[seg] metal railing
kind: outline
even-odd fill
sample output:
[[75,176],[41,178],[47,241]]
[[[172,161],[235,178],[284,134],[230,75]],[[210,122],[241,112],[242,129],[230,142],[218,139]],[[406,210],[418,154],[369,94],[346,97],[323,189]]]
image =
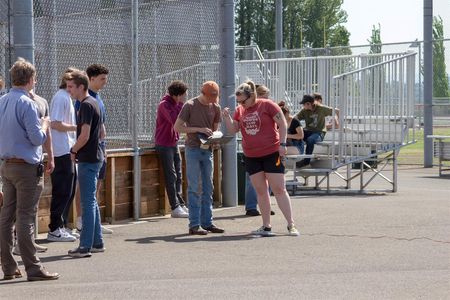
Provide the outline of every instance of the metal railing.
[[333,168],[337,168],[342,165],[361,161],[381,155],[391,151],[397,151],[403,146],[415,142],[414,110],[415,96],[414,92],[415,66],[415,53],[409,53],[396,58],[338,75],[333,78],[333,95],[331,99],[331,105],[339,109],[339,128],[327,134],[329,142],[337,147],[332,147],[331,155],[333,159]]

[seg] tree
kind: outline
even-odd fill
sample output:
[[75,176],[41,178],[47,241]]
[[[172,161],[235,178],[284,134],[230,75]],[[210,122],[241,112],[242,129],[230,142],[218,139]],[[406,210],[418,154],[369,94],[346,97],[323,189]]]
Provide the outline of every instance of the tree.
[[433,18],[433,78],[433,97],[449,97],[449,85],[448,76],[446,72],[445,53],[445,49],[443,41],[444,36],[443,23],[442,18],[439,16]]
[[369,42],[370,46],[370,50],[369,52],[370,54],[381,53],[382,51],[381,31],[381,27],[379,23],[378,26],[378,28],[375,27],[375,25],[373,25],[372,30],[372,34],[369,40],[366,40]]
[[[347,13],[341,9],[343,0],[283,0],[283,33],[284,47],[290,49],[307,47],[349,46],[349,33],[343,24],[347,19]],[[252,42],[258,44],[261,49],[273,50],[275,46],[275,0],[236,0],[236,39],[238,45],[250,45]]]

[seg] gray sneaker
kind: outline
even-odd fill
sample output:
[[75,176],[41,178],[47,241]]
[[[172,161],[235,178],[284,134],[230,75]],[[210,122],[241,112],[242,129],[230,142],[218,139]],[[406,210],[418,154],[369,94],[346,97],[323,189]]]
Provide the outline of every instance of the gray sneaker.
[[92,254],[88,249],[77,247],[79,248],[72,249],[74,250],[69,250],[68,253],[69,256],[79,258],[83,258],[92,256]]
[[253,235],[257,235],[267,237],[276,235],[270,230],[273,228],[269,227],[261,226],[260,228],[252,232]]

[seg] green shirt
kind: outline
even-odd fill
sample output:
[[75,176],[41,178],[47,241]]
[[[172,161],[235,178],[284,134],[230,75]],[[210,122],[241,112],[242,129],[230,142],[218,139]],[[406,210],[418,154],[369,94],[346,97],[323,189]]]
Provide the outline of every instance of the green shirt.
[[305,130],[309,131],[318,132],[326,132],[326,125],[325,118],[332,115],[332,108],[322,105],[316,105],[313,110],[309,110],[303,109],[296,115],[299,120],[305,120]]

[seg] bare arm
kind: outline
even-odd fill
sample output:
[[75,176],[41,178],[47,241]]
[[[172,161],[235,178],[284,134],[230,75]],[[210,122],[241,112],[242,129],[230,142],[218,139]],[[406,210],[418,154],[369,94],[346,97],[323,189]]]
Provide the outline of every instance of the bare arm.
[[61,121],[52,121],[51,124],[51,128],[58,131],[63,132],[76,131],[76,125],[71,125],[67,123],[65,123]]
[[239,130],[239,124],[237,121],[233,120],[230,114],[228,106],[222,110],[223,119],[225,120],[225,123],[228,135],[229,134],[234,134],[238,132]]
[[104,124],[102,124],[100,134],[100,140],[104,140],[106,137],[106,128]]
[[273,118],[275,122],[278,126],[278,128],[280,136],[280,142],[282,143],[286,143],[287,133],[287,124],[286,120],[284,116],[281,112],[278,112]]
[[47,138],[44,143],[43,146],[43,148],[47,154],[47,160],[46,171],[49,175],[50,174],[53,172],[55,166],[54,161],[53,150],[52,143],[52,139],[50,127],[47,127],[46,130]]
[[287,138],[299,140],[303,139],[304,135],[303,128],[300,126],[299,125],[296,129],[296,134],[286,134]]
[[209,128],[203,127],[205,128],[199,127],[188,127],[184,121],[179,118],[178,117],[174,125],[175,132],[176,131],[180,133],[196,133],[198,132],[203,133],[209,136],[213,134],[212,133],[213,131]]
[[71,157],[74,162],[75,160],[75,155],[73,152],[77,153],[88,141],[90,136],[90,127],[92,127],[88,124],[83,124],[81,128],[81,131],[79,136],[76,142],[72,148],[71,147]]

